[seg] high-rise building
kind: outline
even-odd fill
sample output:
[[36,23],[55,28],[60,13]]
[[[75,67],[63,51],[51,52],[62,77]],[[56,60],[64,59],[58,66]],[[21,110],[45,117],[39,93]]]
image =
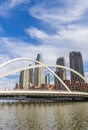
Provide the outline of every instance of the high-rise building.
[[[37,86],[42,86],[40,85],[44,83],[44,67],[39,67],[41,68],[35,68],[34,73],[34,85]],[[45,63],[43,61],[42,54],[38,54],[36,60],[37,61],[42,62],[40,63]],[[39,63],[34,63],[37,65]]]
[[47,74],[45,77],[45,84],[48,84],[49,86],[50,82],[50,74]]
[[34,80],[33,69],[26,69],[28,70],[24,70],[20,72],[20,79],[19,84],[21,89],[26,88],[24,89],[29,89],[30,87],[34,85]]
[[17,83],[16,82],[14,90],[15,89],[19,89],[19,83]]
[[[61,68],[57,67],[55,72],[62,80],[66,80],[66,70]],[[64,57],[59,57],[61,58],[57,58],[56,64],[59,65],[66,66],[66,61]],[[62,85],[58,79],[56,77],[55,80],[55,85],[57,88],[58,90],[61,86],[62,88]]]
[[[84,76],[84,72],[83,63],[82,54],[80,52],[76,52],[74,51],[69,54],[70,64],[70,68],[74,69],[75,70]],[[71,73],[71,81],[72,83],[79,82],[84,82],[81,78],[72,72]]]
[[22,88],[28,89],[29,87],[29,70],[24,70],[20,72],[20,82],[19,80],[20,89],[24,89]]
[[[29,69],[29,87],[34,86],[34,69]],[[30,64],[29,66],[31,66]]]

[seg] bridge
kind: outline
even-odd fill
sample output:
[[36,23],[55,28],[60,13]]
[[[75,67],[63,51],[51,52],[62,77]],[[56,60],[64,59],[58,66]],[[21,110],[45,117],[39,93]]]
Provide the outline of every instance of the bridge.
[[3,91],[5,90],[0,91],[0,96],[1,98],[6,97],[6,98],[9,97],[9,98],[12,97],[22,97],[37,98],[35,97],[40,98],[38,97],[44,98],[44,97],[60,99],[81,99],[83,100],[88,99],[88,93],[86,92],[77,92],[71,91],[67,85],[63,82],[59,76],[55,74],[50,67],[57,67],[69,70],[73,72],[79,76],[86,82],[88,82],[81,74],[74,70],[70,68],[64,66],[58,65],[48,65],[41,63],[40,62],[30,58],[16,58],[18,59],[14,59],[6,62],[0,65],[0,69],[1,68],[13,62],[26,60],[28,61],[32,61],[36,63],[38,63],[38,65],[28,66],[23,67],[15,69],[16,70],[12,70],[8,72],[1,74],[0,73],[0,78],[6,76],[7,76],[20,71],[23,70],[34,68],[44,67],[52,73],[63,85],[66,89],[68,91],[34,91],[30,90],[26,91],[18,90],[7,90]]
[[74,92],[60,91],[42,91],[44,90],[40,91],[38,91],[34,90],[36,91],[30,90],[9,90],[7,91],[3,90],[5,91],[0,91],[0,98],[3,99],[1,98],[8,99],[19,99],[17,100],[23,99],[21,100],[27,99],[27,100],[31,99],[33,102],[33,100],[35,101],[37,99],[44,99],[42,100],[46,99],[50,99],[52,100],[53,98],[53,101],[60,101],[64,100],[71,101],[76,101],[80,100],[82,101],[87,100],[88,102],[88,93],[84,92],[86,93],[82,92]]

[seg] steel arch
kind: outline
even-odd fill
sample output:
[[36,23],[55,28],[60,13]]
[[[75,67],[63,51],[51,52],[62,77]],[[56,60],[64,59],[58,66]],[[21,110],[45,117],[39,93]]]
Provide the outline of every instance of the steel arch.
[[5,66],[16,61],[24,61],[22,60],[32,61],[39,64],[43,67],[44,67],[50,71],[59,81],[63,84],[67,91],[71,92],[71,91],[66,84],[62,81],[60,77],[55,74],[55,72],[54,72],[46,65],[40,62],[30,58],[18,58],[16,59],[10,60],[0,65],[0,68]]

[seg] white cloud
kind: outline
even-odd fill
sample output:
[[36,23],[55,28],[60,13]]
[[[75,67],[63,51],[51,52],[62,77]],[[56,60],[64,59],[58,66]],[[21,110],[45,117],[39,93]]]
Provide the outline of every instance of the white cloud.
[[[58,2],[57,0],[53,2],[54,4],[52,5],[52,2],[50,2],[48,3],[47,1],[46,3],[44,2],[38,5],[34,6],[30,9],[29,8],[29,13],[34,17],[41,20],[46,23],[50,24],[52,26],[57,27],[60,25],[58,24],[69,23],[75,21],[76,21],[83,18],[84,17],[84,13],[87,11],[88,7],[88,0],[85,0],[85,2],[81,0],[73,0],[75,1],[71,0],[62,0],[62,2],[61,7],[59,1]],[[48,6],[49,4],[49,8]]]
[[27,29],[26,28],[26,32],[33,38],[44,39],[48,39],[48,34],[47,34],[44,32],[36,28],[32,27]]
[[11,78],[5,77],[1,79],[0,77],[0,89],[4,90],[7,89],[11,89],[15,88],[15,83],[16,85],[17,79],[15,78]]
[[13,8],[18,5],[28,3],[31,1],[29,0],[11,0],[10,3],[9,7],[12,8]]
[[72,25],[68,26],[63,28],[58,32],[61,38],[68,39],[69,39],[75,42],[78,42],[78,45],[82,43],[86,44],[87,46],[88,36],[88,27],[86,26]]
[[[45,54],[45,60],[48,55],[49,55],[49,59],[47,61],[54,63],[56,62],[56,58],[62,56],[64,56],[66,59],[67,63],[69,63],[69,53],[74,50],[76,51],[80,51],[82,53],[83,57],[84,65],[88,60],[88,56],[87,52],[88,48],[88,27],[86,26],[73,25],[69,25],[66,27],[62,27],[55,33],[57,34],[47,34],[47,33],[36,28],[37,32],[35,31],[33,31],[33,33],[30,31],[27,33],[35,39],[37,40],[38,39],[40,43],[41,43],[43,44],[37,47],[36,46],[36,51],[38,47],[38,50],[40,50],[41,54],[42,52],[44,56]],[[44,35],[44,36],[42,35],[43,33]],[[34,48],[33,46],[32,48]],[[85,48],[86,46],[86,50]],[[44,37],[45,36],[47,37]],[[37,55],[37,52],[36,53]]]
[[[1,44],[5,45],[2,47],[4,50],[4,46],[7,48],[8,52],[8,54],[11,60],[11,55],[12,57],[12,58],[23,57],[29,57],[35,59],[36,59],[36,57],[38,53],[42,53],[44,55],[42,56],[46,57],[49,62],[53,61],[53,58],[52,57],[56,57],[55,54],[56,56],[56,52],[58,52],[58,49],[55,49],[58,47],[54,46],[56,47],[53,46],[52,48],[52,45],[48,45],[44,44],[38,45],[37,46],[30,43],[30,44],[23,41],[22,40],[14,39],[5,38],[3,37],[1,41]],[[49,53],[51,57],[49,57],[48,56]],[[47,56],[43,56],[45,55],[47,55]],[[52,60],[49,60],[50,59]]]
[[14,8],[19,5],[28,3],[29,2],[31,1],[29,0],[7,0],[5,1],[0,3],[0,15],[4,17],[7,17],[9,13],[9,12],[12,13],[10,11]]
[[11,59],[10,58],[10,57],[4,54],[0,54],[0,64],[1,64]]
[[[39,4],[37,4],[30,9],[29,8],[29,12],[34,18],[42,20],[42,21],[47,24],[44,24],[44,26],[48,26],[47,28],[51,30],[55,29],[54,30],[54,34],[52,30],[51,33],[52,34],[48,34],[44,31],[40,30],[37,28],[28,28],[26,32],[33,38],[38,39],[44,44],[51,44],[52,48],[54,46],[56,46],[61,49],[58,50],[65,50],[69,52],[73,50],[81,51],[83,54],[85,60],[87,60],[87,55],[84,55],[85,51],[85,45],[87,50],[88,48],[88,42],[87,44],[88,38],[88,29],[87,25],[84,24],[85,20],[82,24],[81,22],[80,20],[82,20],[85,16],[87,20],[87,18],[86,11],[87,13],[88,5],[88,0],[85,0],[85,2],[81,0],[54,0],[56,1],[52,1],[49,3],[44,1]],[[78,22],[78,24],[76,23]]]
[[[66,27],[60,27],[59,31],[56,32],[56,34],[47,34],[47,33],[36,28],[32,28],[34,27],[26,29],[26,31],[32,38],[41,40],[43,44],[51,44],[53,47],[53,45],[57,45],[59,47],[63,46],[61,47],[63,48],[67,45],[65,44],[69,45],[70,49],[72,46],[72,48],[77,47],[78,49],[78,46],[81,50],[81,48],[83,49],[84,47],[84,50],[86,45],[87,48],[88,44],[87,45],[88,37],[88,27],[84,26],[83,28],[83,26],[75,25],[69,25]],[[67,42],[68,40],[68,44]],[[84,44],[85,46],[83,46]]]
[[[86,46],[86,50],[88,50],[88,48],[87,39],[84,45],[83,47],[83,40],[82,43],[80,39],[80,42],[76,41],[74,34],[71,39],[71,36],[70,38],[66,39],[66,37],[61,35],[62,34],[58,35],[54,35],[56,36],[52,35],[52,36],[48,34],[45,34],[48,36],[48,41],[45,36],[45,39],[41,37],[40,41],[38,41],[42,44],[38,45],[34,45],[30,43],[25,42],[21,40],[15,39],[5,38],[5,37],[0,41],[3,46],[1,49],[5,50],[4,45],[8,51],[8,53],[9,59],[13,58],[24,57],[29,57],[35,59],[37,54],[40,53],[42,53],[46,63],[54,63],[56,62],[56,58],[60,57],[61,56],[65,56],[67,61],[68,61],[69,52],[74,50],[79,51],[81,51],[84,56],[85,54],[85,44]],[[84,61],[86,60],[87,62],[87,54],[84,60]],[[36,34],[36,39],[37,37],[36,33],[35,32],[34,37]],[[54,38],[57,36],[57,39]],[[67,33],[68,35],[68,31],[67,29]],[[71,33],[70,30],[69,33]],[[85,36],[84,39],[85,41]],[[39,32],[41,32],[40,30]],[[45,33],[44,31],[43,33]],[[69,37],[69,35],[67,36]],[[4,55],[6,55],[5,53]]]
[[81,41],[82,42],[83,41],[84,43],[84,39],[86,42],[88,39],[87,38],[88,32],[88,28],[86,27],[84,27],[73,25],[65,27],[60,27],[60,30],[55,33],[57,34],[47,34],[47,33],[43,31],[38,29],[39,28],[32,27],[25,30],[28,34],[29,35],[33,38],[36,39],[44,40],[45,42],[46,44],[48,39],[48,41],[50,41],[64,39],[68,39],[76,41]]

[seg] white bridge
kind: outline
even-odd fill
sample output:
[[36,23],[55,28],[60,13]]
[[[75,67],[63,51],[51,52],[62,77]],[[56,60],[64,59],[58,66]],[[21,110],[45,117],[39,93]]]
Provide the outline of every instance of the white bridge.
[[35,68],[44,67],[52,73],[63,85],[66,89],[68,91],[58,91],[60,90],[56,91],[29,91],[31,90],[25,91],[19,90],[9,91],[5,90],[7,91],[0,91],[0,96],[16,96],[18,95],[23,96],[21,95],[28,96],[51,96],[64,97],[62,96],[67,97],[83,97],[88,98],[88,93],[86,92],[72,92],[68,87],[61,79],[58,75],[56,75],[54,71],[51,71],[53,70],[49,67],[57,67],[65,69],[70,71],[76,74],[80,77],[86,82],[88,82],[81,74],[74,70],[70,68],[64,66],[58,65],[48,65],[41,63],[40,62],[30,58],[16,58],[18,59],[14,59],[6,62],[0,65],[0,69],[3,69],[1,68],[13,62],[26,60],[28,61],[32,61],[39,64],[36,65],[28,66],[18,68],[2,74],[0,74],[0,78],[6,76],[10,75],[14,73],[19,72],[22,70],[26,70],[28,69]]
[[42,98],[44,102],[44,99],[48,99],[49,101],[49,98],[52,102],[52,100],[55,101],[60,101],[64,100],[67,101],[65,100],[70,101],[68,100],[73,101],[80,101],[78,100],[84,101],[84,100],[88,101],[88,93],[84,92],[86,93],[82,92],[75,92],[61,91],[36,91],[26,90],[28,91],[22,90],[16,90],[10,91],[12,90],[8,91],[10,90],[6,91],[0,91],[0,98],[3,99],[3,98],[6,99],[13,99],[11,100],[15,99],[19,99],[17,100],[23,99],[21,100],[28,99],[28,100],[31,99],[33,101],[38,101],[36,100],[40,101],[38,100],[42,101]]

